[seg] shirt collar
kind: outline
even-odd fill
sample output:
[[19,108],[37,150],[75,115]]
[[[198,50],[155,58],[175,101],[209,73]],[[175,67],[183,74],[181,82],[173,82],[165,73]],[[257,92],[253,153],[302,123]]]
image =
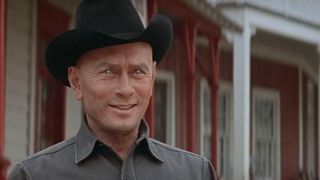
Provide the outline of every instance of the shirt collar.
[[[77,134],[75,138],[75,163],[77,164],[79,163],[88,157],[94,150],[95,145],[98,140],[96,136],[91,132],[87,124],[86,120],[82,121],[81,127]],[[146,141],[147,148],[149,152],[153,157],[154,158],[160,162],[163,162],[163,159],[161,155],[158,150],[158,149],[149,137],[149,128],[146,121],[143,119],[141,122],[139,129],[139,137],[136,142],[136,146],[137,145],[141,144],[142,141]]]
[[147,122],[143,119],[141,122],[139,129],[139,137],[136,143],[137,145],[143,141],[144,139],[146,142],[147,148],[149,152],[152,156],[154,158],[160,162],[162,162],[164,161],[161,155],[158,150],[158,149],[149,137],[149,128]]
[[79,131],[78,132],[75,138],[75,163],[79,163],[80,162],[89,156],[94,149],[95,145],[96,141],[97,143],[97,139],[94,135],[90,130],[87,124],[86,120],[83,120]]

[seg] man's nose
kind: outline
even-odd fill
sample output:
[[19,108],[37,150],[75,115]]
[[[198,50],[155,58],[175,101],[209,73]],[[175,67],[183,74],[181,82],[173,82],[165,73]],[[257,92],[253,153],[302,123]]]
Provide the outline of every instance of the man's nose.
[[116,90],[116,95],[120,97],[127,97],[131,96],[134,92],[134,87],[133,89],[132,82],[131,83],[130,78],[128,74],[124,73],[119,77],[119,79],[118,86]]

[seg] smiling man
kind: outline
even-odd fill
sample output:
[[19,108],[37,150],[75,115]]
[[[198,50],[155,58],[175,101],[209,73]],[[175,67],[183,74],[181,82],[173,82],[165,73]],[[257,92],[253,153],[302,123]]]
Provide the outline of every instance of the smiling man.
[[89,52],[83,55],[79,60],[76,66],[69,68],[69,81],[72,89],[73,89],[78,100],[82,100],[84,105],[88,125],[97,137],[105,144],[110,144],[115,151],[121,158],[125,158],[130,148],[138,137],[139,126],[149,103],[150,96],[152,95],[153,83],[155,79],[155,65],[152,60],[152,48],[146,43],[138,42],[128,44],[112,46],[98,49]]
[[103,179],[120,180],[215,180],[214,171],[208,160],[200,156],[159,142],[149,137],[149,129],[144,117],[152,93],[156,72],[156,66],[161,60],[170,46],[172,39],[172,26],[170,20],[164,16],[158,15],[154,16],[146,29],[143,25],[138,14],[129,0],[83,0],[79,5],[76,18],[76,28],[60,35],[49,44],[46,51],[46,63],[49,70],[56,79],[65,85],[72,88],[76,98],[83,103],[84,111],[84,120],[79,131],[74,137],[35,154],[16,165],[9,176],[9,180],[68,180],[72,179],[83,180],[98,180]]

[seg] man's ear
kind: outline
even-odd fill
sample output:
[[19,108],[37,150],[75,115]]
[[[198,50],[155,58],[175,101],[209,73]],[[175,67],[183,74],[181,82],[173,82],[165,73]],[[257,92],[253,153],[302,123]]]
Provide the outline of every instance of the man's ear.
[[152,79],[153,85],[156,78],[156,67],[157,65],[155,61],[154,60],[152,67],[152,73],[153,71],[152,75]]
[[81,100],[82,100],[82,93],[80,84],[79,79],[79,75],[77,67],[71,66],[68,69],[68,78],[70,86],[73,91],[74,95],[75,95],[76,99]]

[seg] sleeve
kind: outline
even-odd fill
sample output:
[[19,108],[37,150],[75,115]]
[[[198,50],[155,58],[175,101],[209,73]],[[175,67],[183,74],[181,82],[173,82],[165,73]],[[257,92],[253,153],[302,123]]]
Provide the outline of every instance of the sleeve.
[[26,169],[23,165],[24,164],[19,163],[17,164],[16,164],[10,173],[8,177],[8,180],[32,180],[30,176],[30,175]]
[[210,162],[206,159],[203,160],[202,175],[202,179],[205,180],[217,180],[216,174],[214,169]]

